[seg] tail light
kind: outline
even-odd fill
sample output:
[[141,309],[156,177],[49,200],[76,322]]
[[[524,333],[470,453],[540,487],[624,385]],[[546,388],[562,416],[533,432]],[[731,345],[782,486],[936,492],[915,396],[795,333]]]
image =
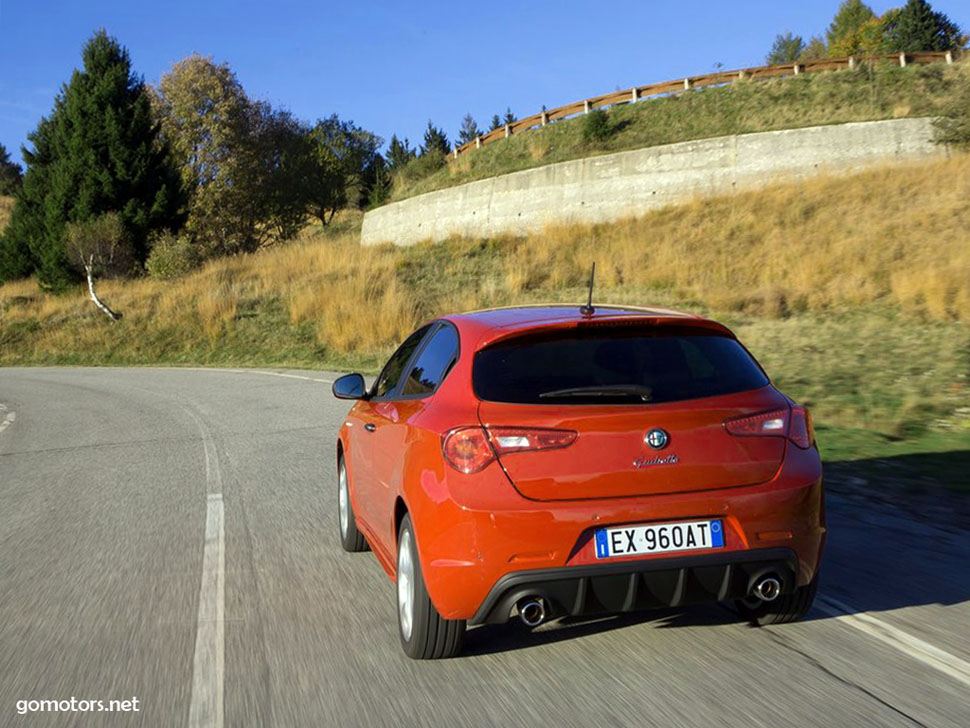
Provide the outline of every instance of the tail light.
[[789,439],[794,443],[801,448],[806,449],[812,446],[815,442],[815,436],[811,413],[808,409],[800,406],[793,406],[791,413],[791,421],[788,434]]
[[483,469],[495,459],[496,455],[490,444],[483,428],[479,427],[468,427],[452,430],[444,436],[442,446],[444,456],[447,462],[458,471],[468,474],[478,472]]
[[484,428],[475,426],[459,428],[450,431],[444,436],[442,446],[444,457],[450,465],[461,472],[468,474],[479,472],[499,456],[512,453],[563,448],[572,444],[578,435],[575,431],[538,428],[504,427],[496,427]]
[[802,406],[794,406],[790,409],[781,409],[724,421],[725,428],[731,435],[742,436],[775,436],[786,437],[799,447],[805,450],[813,445],[815,438],[810,412]]
[[527,451],[532,451],[563,448],[572,444],[578,435],[575,431],[550,429],[505,427],[491,427],[487,430],[490,439],[498,455]]

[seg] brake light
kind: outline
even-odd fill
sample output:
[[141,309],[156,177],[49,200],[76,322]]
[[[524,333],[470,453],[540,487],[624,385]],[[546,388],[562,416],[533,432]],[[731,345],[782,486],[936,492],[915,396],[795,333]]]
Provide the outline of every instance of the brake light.
[[480,427],[464,427],[449,431],[443,438],[442,446],[444,457],[451,466],[463,473],[470,474],[481,471],[500,455],[521,452],[563,448],[572,444],[578,435],[575,431],[540,428],[505,427],[491,427],[487,429]]
[[814,433],[810,412],[802,406],[795,406],[790,409],[781,409],[724,421],[725,428],[731,435],[742,436],[777,436],[786,437],[799,447],[805,450],[814,444]]
[[458,471],[469,474],[481,471],[495,459],[495,454],[487,438],[484,430],[480,427],[467,427],[452,430],[444,436],[442,444],[443,455],[448,463]]

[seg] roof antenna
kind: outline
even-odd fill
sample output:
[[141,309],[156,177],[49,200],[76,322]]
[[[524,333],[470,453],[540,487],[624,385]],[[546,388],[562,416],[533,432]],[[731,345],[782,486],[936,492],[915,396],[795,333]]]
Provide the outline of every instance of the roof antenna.
[[595,309],[592,304],[592,300],[595,272],[595,261],[592,264],[588,287],[589,287],[588,294],[588,300],[586,305],[580,308],[580,313],[584,316],[591,316],[595,313]]

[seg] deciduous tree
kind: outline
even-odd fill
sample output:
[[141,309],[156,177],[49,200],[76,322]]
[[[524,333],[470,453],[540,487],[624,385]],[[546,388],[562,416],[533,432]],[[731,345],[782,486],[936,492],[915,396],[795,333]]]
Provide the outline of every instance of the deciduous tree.
[[831,54],[835,55],[833,48],[839,48],[842,41],[858,32],[861,26],[875,17],[873,10],[861,0],[843,0],[826,33],[826,38]]
[[821,59],[828,56],[828,49],[823,38],[819,36],[813,36],[804,48],[799,60],[804,61],[812,61]]
[[359,127],[351,121],[343,121],[336,114],[317,122],[309,134],[316,163],[316,170],[312,188],[314,192],[308,208],[325,226],[338,210],[348,205],[359,207],[364,203],[369,192],[369,186],[376,178],[375,165],[383,165],[383,158],[377,163],[378,151],[384,140],[374,134]]
[[113,320],[122,319],[122,314],[114,311],[103,302],[96,293],[95,281],[98,276],[110,277],[126,275],[131,269],[134,262],[134,249],[127,229],[120,215],[114,211],[82,222],[68,223],[65,228],[65,245],[69,261],[85,274],[91,299],[97,307]]
[[185,231],[200,245],[202,257],[254,247],[255,233],[250,209],[253,196],[251,170],[246,167],[252,156],[242,154],[253,138],[253,119],[251,105],[241,85],[228,65],[200,55],[192,55],[175,64],[161,79],[156,91],[156,107],[164,133],[179,163],[182,182],[189,195],[189,213]]
[[308,128],[284,110],[274,110],[268,103],[250,100],[228,64],[218,64],[210,58],[194,55],[179,62],[161,78],[156,94],[156,108],[166,136],[180,165],[182,181],[189,194],[189,214],[185,230],[199,248],[200,257],[253,251],[264,245],[293,237],[305,223],[308,196],[318,177]]

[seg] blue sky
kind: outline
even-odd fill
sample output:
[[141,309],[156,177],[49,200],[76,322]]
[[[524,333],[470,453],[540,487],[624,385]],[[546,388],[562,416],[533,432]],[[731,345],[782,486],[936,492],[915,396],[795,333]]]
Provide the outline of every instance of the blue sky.
[[[136,71],[153,83],[176,61],[195,51],[229,63],[250,95],[284,107],[309,121],[335,112],[388,139],[393,132],[417,142],[429,118],[454,138],[464,114],[470,111],[482,126],[509,105],[519,117],[610,90],[710,71],[719,62],[730,68],[761,64],[775,34],[789,29],[806,37],[823,32],[839,4],[838,0],[800,2],[688,1],[537,1],[512,3],[382,2],[175,0],[148,3],[143,0],[0,0],[0,140],[17,160],[27,134],[51,108],[55,94],[80,60],[80,48],[95,28],[103,27],[129,48]],[[964,0],[944,0],[933,4],[965,28],[970,22]],[[903,2],[870,2],[878,13]]]

